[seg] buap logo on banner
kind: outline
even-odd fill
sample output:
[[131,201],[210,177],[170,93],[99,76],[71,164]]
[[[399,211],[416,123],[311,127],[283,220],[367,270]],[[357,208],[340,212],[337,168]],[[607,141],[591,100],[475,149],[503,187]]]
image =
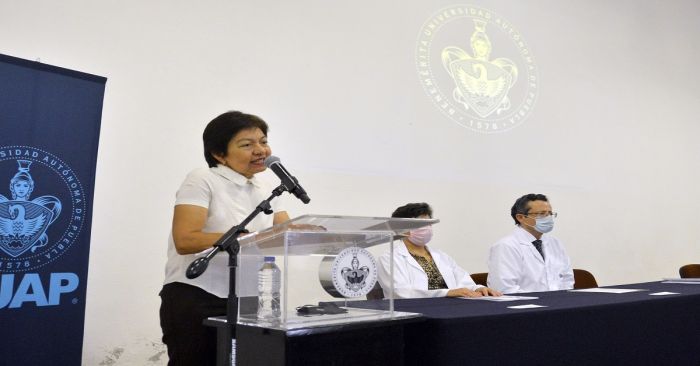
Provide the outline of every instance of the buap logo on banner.
[[[35,147],[25,146],[0,146],[0,272],[2,276],[2,286],[0,286],[0,308],[17,308],[28,302],[32,302],[37,306],[59,305],[60,295],[74,291],[79,286],[79,277],[73,273],[51,273],[48,284],[43,284],[38,273],[26,273],[20,277],[21,272],[29,272],[57,260],[68,251],[79,236],[83,225],[85,209],[85,198],[80,181],[69,165],[51,153]],[[3,194],[2,187],[7,187],[7,195]]]
[[0,137],[0,320],[0,365],[81,365],[84,328],[86,288],[90,248],[91,216],[97,153],[106,78],[81,72],[0,54],[0,118],[4,133]]
[[470,5],[454,5],[438,11],[427,20],[420,31],[416,52],[416,62],[420,81],[429,97],[440,111],[458,124],[478,132],[489,133],[507,131],[523,123],[534,107],[538,95],[539,81],[533,57],[522,36],[509,21],[490,10]]

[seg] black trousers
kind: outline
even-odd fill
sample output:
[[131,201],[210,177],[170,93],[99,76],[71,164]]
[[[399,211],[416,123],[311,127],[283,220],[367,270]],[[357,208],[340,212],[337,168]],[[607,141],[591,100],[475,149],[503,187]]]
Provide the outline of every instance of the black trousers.
[[207,292],[198,287],[182,283],[175,282],[164,285],[160,293],[161,300],[160,315],[160,323],[163,334],[163,341],[167,347],[169,359],[168,366],[216,366],[216,329],[202,324],[203,320],[209,317],[225,315],[227,299],[218,297]]

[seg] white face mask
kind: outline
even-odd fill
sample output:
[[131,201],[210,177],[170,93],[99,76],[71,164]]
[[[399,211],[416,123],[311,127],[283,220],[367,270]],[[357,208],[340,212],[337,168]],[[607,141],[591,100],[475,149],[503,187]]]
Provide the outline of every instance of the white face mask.
[[542,218],[536,218],[535,221],[536,221],[534,226],[533,227],[535,230],[541,233],[547,233],[552,231],[554,226],[554,219],[553,215],[549,215],[549,216]]
[[410,231],[408,239],[412,244],[419,246],[424,246],[431,240],[433,235],[432,227],[431,225],[418,229]]

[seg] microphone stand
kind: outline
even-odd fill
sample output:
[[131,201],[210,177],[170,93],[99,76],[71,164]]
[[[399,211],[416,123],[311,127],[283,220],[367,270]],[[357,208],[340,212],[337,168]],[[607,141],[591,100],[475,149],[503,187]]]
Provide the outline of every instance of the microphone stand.
[[229,255],[229,293],[227,301],[227,324],[231,331],[231,338],[236,339],[236,327],[238,315],[238,298],[236,294],[236,279],[237,257],[240,250],[240,244],[237,237],[242,233],[249,233],[245,228],[261,211],[268,215],[273,213],[270,203],[275,197],[279,196],[287,190],[283,184],[274,189],[269,197],[261,202],[251,214],[239,224],[234,226],[230,229],[213,245],[213,249],[204,257],[199,258],[193,261],[186,271],[186,277],[190,279],[198,278],[206,269],[211,259],[220,251],[226,251]]

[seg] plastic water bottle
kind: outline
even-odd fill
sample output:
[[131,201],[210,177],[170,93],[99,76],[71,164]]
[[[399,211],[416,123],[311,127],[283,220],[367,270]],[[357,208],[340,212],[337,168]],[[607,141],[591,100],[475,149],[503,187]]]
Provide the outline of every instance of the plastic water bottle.
[[258,309],[257,316],[258,320],[267,321],[271,321],[278,320],[281,314],[280,307],[281,272],[279,268],[275,263],[275,257],[269,257],[265,256],[263,264],[258,272]]

